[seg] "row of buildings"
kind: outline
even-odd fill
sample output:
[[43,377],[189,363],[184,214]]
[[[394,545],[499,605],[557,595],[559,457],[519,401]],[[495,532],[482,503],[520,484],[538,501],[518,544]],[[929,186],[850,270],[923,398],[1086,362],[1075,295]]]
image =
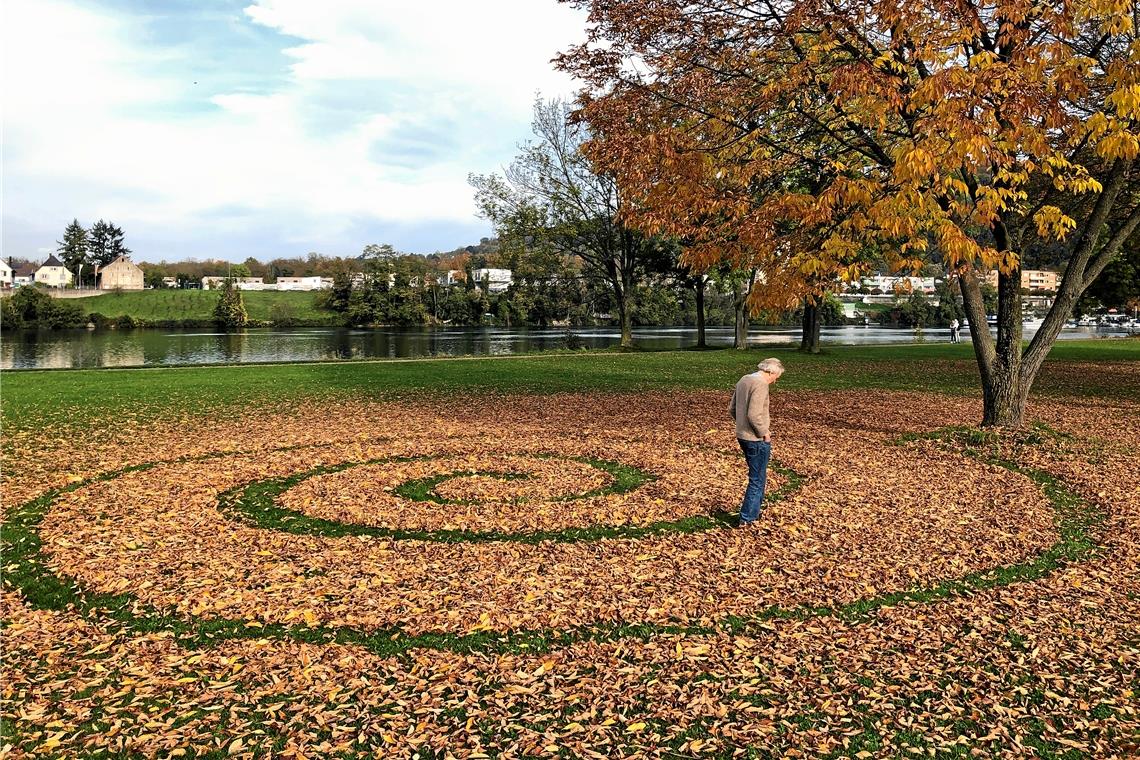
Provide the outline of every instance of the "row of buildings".
[[318,276],[292,277],[278,277],[274,283],[266,283],[264,277],[238,277],[206,276],[201,279],[201,288],[205,290],[221,288],[227,281],[231,281],[238,290],[255,291],[267,290],[274,291],[314,291],[332,287],[332,278],[325,278]]
[[[864,289],[886,295],[915,293],[927,295],[935,294],[940,279],[932,277],[877,275],[860,279],[860,283],[854,283],[849,286],[850,290]],[[1021,273],[1022,288],[1031,292],[1055,292],[1059,286],[1060,273],[1050,270],[1037,270],[1023,269]],[[995,288],[998,283],[998,271],[989,271],[986,276],[986,281]]]
[[[41,264],[23,264],[13,268],[10,261],[0,260],[0,287],[8,288],[34,284],[40,284],[52,288],[71,288],[76,276],[53,253]],[[274,282],[266,282],[264,277],[240,277],[206,276],[201,279],[200,288],[215,289],[231,279],[240,290],[315,291],[332,287],[332,278],[317,276],[278,276]],[[102,290],[144,290],[144,274],[142,269],[123,255],[107,265],[95,268],[96,288]],[[485,288],[492,293],[499,293],[508,289],[512,283],[512,271],[508,269],[480,268],[470,272],[476,288]],[[449,287],[465,282],[467,274],[459,269],[435,275],[435,281],[440,285]],[[163,284],[168,287],[179,287],[175,277],[163,277]],[[364,273],[358,273],[353,276],[354,285],[360,285],[364,279]],[[395,285],[395,274],[389,274],[389,286]],[[420,285],[420,278],[413,278],[412,286]]]
[[[51,255],[41,264],[26,264],[15,267],[8,261],[0,260],[0,287],[9,288],[35,284],[40,284],[53,288],[66,288],[74,283],[74,275],[55,255]],[[103,290],[121,289],[126,290],[142,290],[144,286],[143,270],[125,256],[121,256],[103,267],[95,267],[96,287]]]
[[[36,283],[59,288],[71,286],[75,277],[56,256],[52,255],[40,265],[28,264],[13,269],[10,262],[0,260],[0,287],[14,287]],[[219,276],[205,276],[201,281],[202,289],[215,289],[231,278],[240,290],[315,291],[332,287],[333,279],[319,276],[280,276],[270,284],[261,277],[230,278]],[[849,290],[890,295],[915,293],[933,296],[939,280],[933,277],[874,275],[849,286]],[[144,288],[143,270],[123,255],[104,267],[96,267],[96,288],[103,290],[140,290]],[[470,272],[474,285],[491,293],[499,293],[508,289],[513,282],[511,269],[481,268]],[[1055,292],[1059,284],[1059,273],[1055,271],[1026,269],[1021,272],[1022,288],[1032,293]],[[448,287],[464,282],[467,276],[462,270],[453,270],[437,275],[437,284]],[[987,282],[996,287],[999,273],[992,271],[987,274]],[[176,278],[166,277],[162,279],[168,287],[177,287]],[[352,278],[356,286],[363,282],[364,273],[356,273]],[[389,274],[389,286],[395,285],[395,274]],[[420,285],[419,278],[414,278],[413,286]]]
[[[216,289],[223,286],[229,279],[237,289],[249,291],[314,291],[331,288],[334,279],[320,276],[278,276],[274,282],[266,282],[264,277],[240,277],[206,276],[201,279],[201,289]],[[512,283],[512,270],[506,269],[482,268],[471,271],[472,280],[476,288],[486,288],[489,293],[499,293],[508,289]],[[447,288],[465,282],[467,274],[460,270],[453,270],[439,273],[435,276],[436,283]],[[350,276],[354,287],[363,284],[365,276],[362,272]],[[388,287],[395,286],[396,275],[391,272],[388,276]],[[422,282],[419,277],[413,277],[409,283],[414,287],[418,287]]]

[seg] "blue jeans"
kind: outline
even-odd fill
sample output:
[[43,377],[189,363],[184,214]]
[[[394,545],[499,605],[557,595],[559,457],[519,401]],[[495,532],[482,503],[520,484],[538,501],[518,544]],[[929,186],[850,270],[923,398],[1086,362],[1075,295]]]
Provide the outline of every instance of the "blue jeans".
[[744,496],[740,512],[740,522],[745,523],[750,523],[758,519],[765,495],[767,469],[771,453],[771,443],[762,441],[751,441],[738,439],[747,463],[749,480]]

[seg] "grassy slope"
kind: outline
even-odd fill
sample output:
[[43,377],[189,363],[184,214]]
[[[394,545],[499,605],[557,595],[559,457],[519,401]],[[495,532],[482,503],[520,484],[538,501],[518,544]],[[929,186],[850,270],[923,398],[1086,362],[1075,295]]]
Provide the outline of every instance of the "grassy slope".
[[[446,397],[467,393],[652,390],[657,388],[724,389],[766,355],[779,355],[789,367],[781,388],[891,388],[978,394],[977,373],[970,345],[930,345],[834,348],[819,356],[806,356],[791,350],[769,348],[740,352],[732,350],[534,355],[511,358],[483,358],[147,369],[6,372],[2,381],[3,421],[8,432],[42,425],[81,426],[110,414],[143,417],[221,412],[227,407],[266,406],[282,407],[305,400],[342,397],[385,398],[427,393]],[[1058,343],[1036,383],[1034,393],[1054,395],[1093,395],[1110,398],[1137,398],[1140,390],[1106,370],[1078,371],[1069,362],[1114,363],[1140,361],[1140,340],[1103,340]]]
[[[215,291],[157,289],[107,294],[70,300],[71,303],[78,305],[87,313],[97,312],[112,318],[126,315],[143,320],[209,320],[219,295]],[[242,295],[249,317],[255,320],[270,320],[270,308],[276,303],[286,303],[292,305],[297,319],[312,320],[328,320],[333,316],[314,307],[315,292],[244,291]]]

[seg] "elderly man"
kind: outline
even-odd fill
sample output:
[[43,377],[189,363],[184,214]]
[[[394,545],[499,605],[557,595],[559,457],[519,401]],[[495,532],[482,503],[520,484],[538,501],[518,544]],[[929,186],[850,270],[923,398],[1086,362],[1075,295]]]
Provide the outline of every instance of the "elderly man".
[[758,520],[765,493],[767,468],[771,453],[771,439],[769,409],[769,387],[780,379],[785,369],[780,359],[770,358],[759,363],[757,371],[741,378],[735,386],[729,406],[729,413],[736,423],[736,435],[747,462],[749,479],[741,507],[738,527],[746,527]]

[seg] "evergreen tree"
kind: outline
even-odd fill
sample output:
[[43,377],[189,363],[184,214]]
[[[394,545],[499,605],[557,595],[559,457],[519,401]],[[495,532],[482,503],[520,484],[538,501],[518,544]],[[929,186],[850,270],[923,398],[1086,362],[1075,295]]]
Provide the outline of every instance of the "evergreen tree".
[[110,225],[101,219],[88,230],[88,259],[95,264],[104,265],[112,259],[107,258],[110,248]]
[[90,262],[88,258],[89,252],[88,233],[79,223],[76,218],[66,226],[62,241],[57,241],[57,253],[68,269],[74,273],[78,271],[81,265],[86,265]]
[[227,279],[222,286],[217,303],[214,310],[214,320],[218,326],[226,329],[241,327],[247,323],[248,318],[240,290],[234,286],[232,280]]
[[89,260],[100,267],[105,266],[121,255],[129,255],[132,251],[124,244],[124,233],[122,229],[113,224],[101,219],[94,224],[89,232],[88,239]]
[[121,256],[129,256],[132,250],[125,245],[125,234],[120,227],[110,224],[109,257],[108,263]]

